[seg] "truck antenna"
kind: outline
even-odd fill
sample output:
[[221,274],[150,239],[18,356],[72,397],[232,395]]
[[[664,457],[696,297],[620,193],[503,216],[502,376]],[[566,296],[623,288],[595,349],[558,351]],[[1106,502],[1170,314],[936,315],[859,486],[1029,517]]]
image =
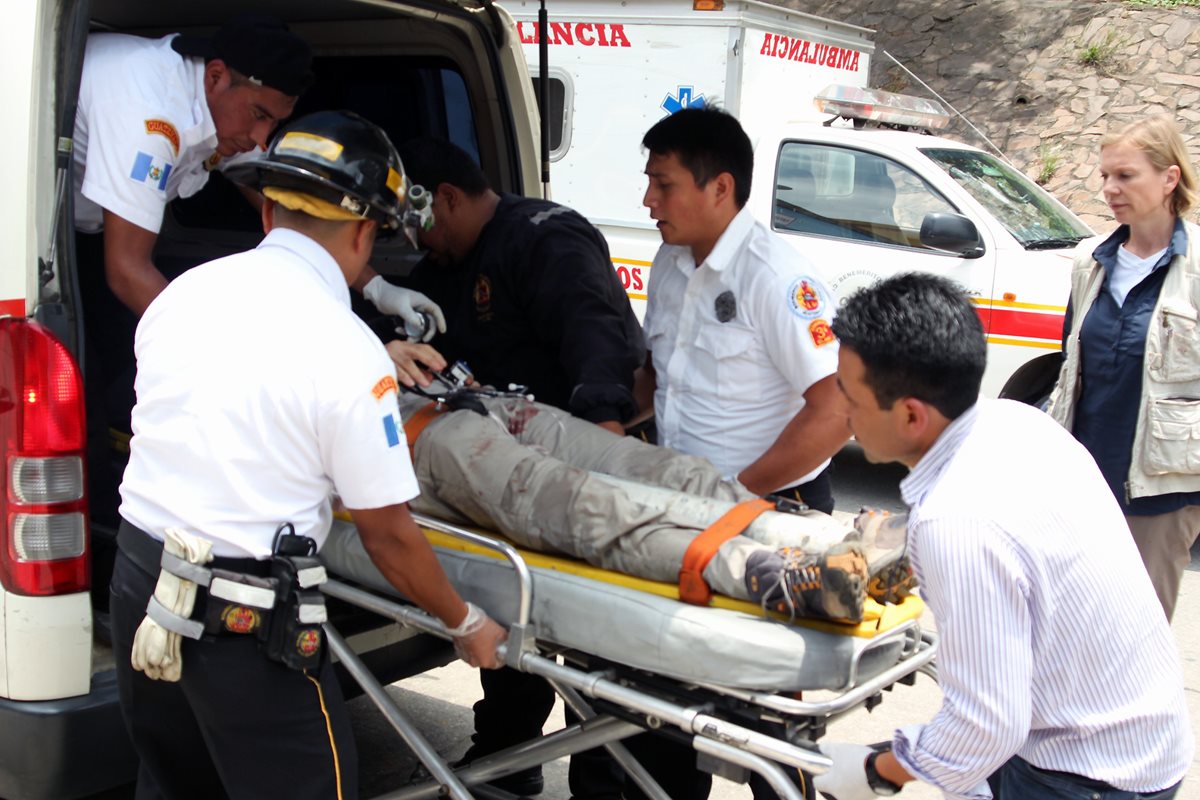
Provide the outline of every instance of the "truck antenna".
[[1012,162],[1007,157],[994,143],[967,118],[943,97],[918,76],[909,69],[889,52],[884,49],[883,54],[887,57],[908,75],[948,108],[957,116],[964,121],[973,132],[1006,163],[1012,166]]
[[539,77],[538,88],[541,129],[540,146],[543,198],[550,199],[550,124],[548,58],[548,41],[549,33],[548,16],[545,0],[541,0],[538,15],[539,47]]

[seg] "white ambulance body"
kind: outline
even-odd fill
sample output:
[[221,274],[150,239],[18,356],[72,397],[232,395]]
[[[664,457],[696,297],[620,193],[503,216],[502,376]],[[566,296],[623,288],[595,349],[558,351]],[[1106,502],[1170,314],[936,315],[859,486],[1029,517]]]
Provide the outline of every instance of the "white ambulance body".
[[[643,313],[650,265],[661,240],[641,202],[646,186],[641,136],[665,115],[693,103],[716,103],[739,118],[756,148],[750,209],[813,262],[840,296],[883,276],[913,270],[939,272],[963,284],[976,303],[990,342],[984,393],[1036,402],[1047,392],[1056,372],[1073,243],[1091,232],[1071,212],[1005,162],[978,149],[932,135],[863,126],[861,119],[930,130],[947,122],[938,104],[865,89],[874,47],[869,30],[750,0],[712,4],[675,0],[629,3],[547,0],[552,198],[584,213],[606,236],[615,266],[638,313]],[[536,1],[510,4],[535,83],[540,69]]]

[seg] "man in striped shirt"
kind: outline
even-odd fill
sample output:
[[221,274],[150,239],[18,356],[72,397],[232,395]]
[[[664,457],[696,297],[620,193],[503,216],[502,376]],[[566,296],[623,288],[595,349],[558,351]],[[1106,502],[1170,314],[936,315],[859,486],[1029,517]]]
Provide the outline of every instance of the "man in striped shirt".
[[841,341],[837,381],[847,400],[851,428],[870,461],[903,463],[912,470],[900,486],[909,511],[908,545],[912,563],[942,636],[938,673],[945,701],[932,721],[899,729],[890,744],[880,747],[830,743],[821,749],[834,760],[833,769],[814,783],[830,798],[849,800],[894,794],[909,780],[926,780],[954,798],[1093,798],[1097,800],[1174,797],[1194,753],[1177,652],[1117,503],[1088,452],[1044,414],[1016,402],[977,398],[985,363],[985,337],[974,308],[958,286],[934,275],[903,274],[856,293],[841,308],[832,328]]

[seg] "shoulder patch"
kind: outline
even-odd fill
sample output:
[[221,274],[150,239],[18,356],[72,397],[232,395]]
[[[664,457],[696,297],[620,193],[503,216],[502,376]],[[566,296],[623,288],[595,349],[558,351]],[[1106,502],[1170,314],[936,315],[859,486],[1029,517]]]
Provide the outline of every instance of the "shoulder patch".
[[807,319],[815,319],[821,317],[828,302],[828,298],[824,297],[819,283],[813,278],[806,276],[799,276],[789,285],[787,301],[792,312],[799,317]]
[[397,383],[393,376],[386,375],[373,386],[372,394],[376,400],[380,400],[390,392],[397,393],[398,389]]
[[139,183],[147,183],[165,193],[169,176],[173,167],[171,163],[158,160],[150,154],[137,150],[133,165],[129,174],[130,179]]
[[809,333],[812,339],[814,346],[821,347],[834,342],[836,338],[832,332],[830,324],[822,317],[811,322],[808,327]]
[[145,129],[147,134],[156,134],[165,137],[171,144],[175,155],[179,155],[180,143],[180,137],[174,125],[168,121],[155,118],[155,119],[145,119]]

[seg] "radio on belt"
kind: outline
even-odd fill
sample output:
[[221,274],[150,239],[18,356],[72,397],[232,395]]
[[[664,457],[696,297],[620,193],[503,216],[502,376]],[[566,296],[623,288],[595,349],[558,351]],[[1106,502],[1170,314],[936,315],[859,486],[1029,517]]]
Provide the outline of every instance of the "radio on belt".
[[309,537],[295,534],[292,523],[283,523],[276,531],[270,574],[277,582],[277,603],[266,627],[260,630],[260,639],[265,656],[296,670],[310,670],[320,666],[324,642],[322,625],[327,619],[325,599],[319,588],[327,579],[325,567],[315,556],[317,549],[315,541]]

